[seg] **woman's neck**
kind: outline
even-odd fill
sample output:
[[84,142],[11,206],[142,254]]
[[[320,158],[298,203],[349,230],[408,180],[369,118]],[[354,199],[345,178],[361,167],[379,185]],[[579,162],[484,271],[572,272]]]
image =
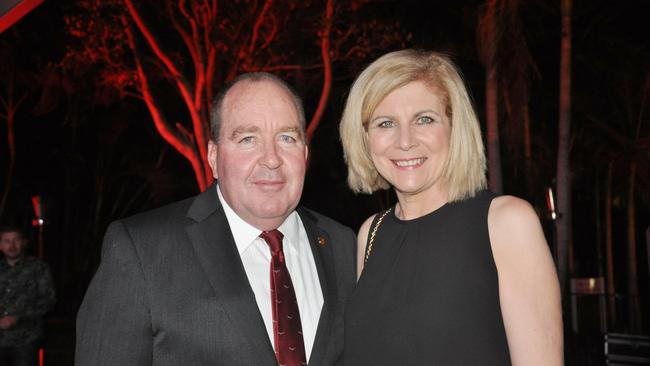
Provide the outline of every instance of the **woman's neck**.
[[395,215],[402,220],[411,220],[421,217],[434,211],[441,207],[448,202],[447,194],[446,190],[433,190],[430,192],[422,192],[418,194],[409,194],[398,192],[396,192],[398,200]]

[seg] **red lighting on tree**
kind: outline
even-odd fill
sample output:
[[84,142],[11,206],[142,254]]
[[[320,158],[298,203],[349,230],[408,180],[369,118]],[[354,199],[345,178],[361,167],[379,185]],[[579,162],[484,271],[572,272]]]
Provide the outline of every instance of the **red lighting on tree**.
[[25,0],[19,1],[13,0],[4,1],[0,6],[0,33],[4,32],[7,29],[43,2],[43,0]]
[[252,2],[247,6],[235,2],[201,1],[195,0],[179,1],[167,0],[153,6],[150,2],[102,0],[78,3],[78,13],[72,13],[65,19],[70,35],[80,40],[78,48],[70,48],[63,64],[74,72],[86,67],[99,66],[102,75],[97,82],[119,91],[121,97],[130,96],[142,100],[147,107],[159,135],[191,164],[199,189],[204,190],[214,180],[207,161],[207,143],[210,138],[209,123],[213,98],[221,88],[240,73],[264,71],[279,74],[294,84],[303,84],[298,88],[306,98],[319,101],[306,127],[308,140],[313,137],[327,107],[333,80],[333,63],[346,62],[348,66],[365,61],[365,57],[400,43],[403,38],[396,25],[378,26],[377,22],[357,19],[353,13],[368,1],[340,2],[275,2],[271,0]]

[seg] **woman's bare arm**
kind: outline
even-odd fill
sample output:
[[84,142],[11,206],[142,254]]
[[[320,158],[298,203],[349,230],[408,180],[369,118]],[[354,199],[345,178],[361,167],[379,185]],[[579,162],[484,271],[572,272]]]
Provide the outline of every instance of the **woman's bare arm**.
[[494,199],[489,209],[488,222],[491,245],[498,272],[500,301],[511,358],[513,365],[538,365],[551,366],[563,364],[563,334],[560,291],[555,266],[536,213],[526,201],[510,196],[503,196]]

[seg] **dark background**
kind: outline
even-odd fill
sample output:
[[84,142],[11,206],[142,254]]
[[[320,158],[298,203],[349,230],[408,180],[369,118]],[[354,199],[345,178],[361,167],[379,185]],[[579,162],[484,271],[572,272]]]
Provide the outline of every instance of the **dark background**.
[[[25,97],[15,117],[16,161],[12,181],[5,181],[6,173],[0,174],[3,187],[10,185],[9,198],[0,221],[31,229],[32,243],[38,242],[30,223],[34,217],[31,197],[37,195],[42,199],[46,224],[44,231],[45,260],[51,265],[58,287],[58,307],[48,316],[47,364],[71,364],[74,317],[86,287],[98,263],[103,232],[110,221],[196,194],[198,190],[190,165],[158,135],[143,101],[106,91],[93,81],[99,72],[97,65],[79,67],[75,76],[60,65],[70,51],[85,41],[70,34],[70,15],[82,1],[47,1],[0,35],[0,67],[3,96]],[[643,107],[639,101],[650,88],[650,25],[642,1],[582,1],[574,1],[573,18],[572,104],[573,252],[573,277],[603,277],[603,204],[608,160],[618,162],[613,169],[614,256],[617,288],[624,300],[626,285],[627,164],[630,159],[638,159],[639,176],[648,175],[650,106]],[[350,62],[335,62],[333,83],[327,110],[311,142],[311,159],[301,203],[334,218],[356,230],[368,216],[395,201],[390,191],[371,195],[353,195],[346,186],[346,170],[338,137],[338,122],[349,87],[359,70],[383,53],[405,47],[432,49],[450,54],[462,70],[481,121],[484,117],[485,73],[477,52],[477,23],[484,1],[408,1],[374,0],[345,15],[348,22],[373,23],[378,33],[386,31],[380,25],[393,24],[384,49],[370,49]],[[504,193],[518,195],[530,201],[537,208],[551,246],[553,242],[552,221],[546,216],[545,188],[554,186],[557,139],[560,26],[559,1],[520,1],[519,14],[526,43],[536,67],[531,74],[530,110],[535,173],[533,189],[526,185],[518,130],[505,122],[501,124]],[[640,333],[650,334],[648,250],[646,231],[650,224],[650,208],[648,183],[639,177],[635,189],[638,272],[641,303]],[[602,350],[602,332],[597,325],[599,310],[589,298],[580,298],[580,331],[567,333],[568,364],[598,364]],[[304,98],[308,117],[316,108],[320,84],[296,73],[283,74]],[[0,123],[0,172],[6,172],[9,163],[5,120]],[[311,45],[296,42],[294,51],[299,58]],[[631,327],[623,321],[608,330],[628,332]],[[286,24],[295,35],[303,31]]]

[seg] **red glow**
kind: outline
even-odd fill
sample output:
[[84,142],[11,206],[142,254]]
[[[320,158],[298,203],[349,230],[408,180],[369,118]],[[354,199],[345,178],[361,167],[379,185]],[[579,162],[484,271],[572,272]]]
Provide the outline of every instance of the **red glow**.
[[10,27],[24,16],[35,8],[43,2],[43,0],[23,0],[20,1],[6,13],[0,17],[0,33],[4,32],[4,31]]
[[[200,97],[194,96],[190,86],[185,80],[181,72],[171,59],[162,49],[151,31],[142,19],[138,10],[131,0],[126,0],[125,3],[134,23],[146,40],[151,49],[173,77],[192,120],[193,132],[187,140],[180,137],[178,131],[172,129],[161,113],[150,92],[146,75],[138,60],[137,68],[144,99],[152,115],[156,127],[163,138],[191,162],[200,191],[204,191],[213,180],[207,160],[207,137],[208,133],[207,124],[201,117],[198,109]],[[205,81],[203,72],[197,74],[197,87],[200,92]],[[137,52],[129,29],[126,29],[132,49],[137,58]]]
[[39,366],[43,366],[44,364],[44,350],[43,348],[39,348],[39,352],[38,350],[39,356]]
[[34,213],[36,218],[42,218],[42,208],[41,203],[40,196],[36,195],[38,196],[32,196],[32,201]]
[[330,37],[334,8],[332,0],[327,0],[324,24],[324,28],[321,33],[321,38],[320,42],[321,46],[321,54],[323,61],[324,70],[323,71],[323,85],[319,102],[316,110],[307,128],[307,137],[310,141],[315,131],[321,120],[326,106],[331,88],[332,78],[332,71],[330,53]]

